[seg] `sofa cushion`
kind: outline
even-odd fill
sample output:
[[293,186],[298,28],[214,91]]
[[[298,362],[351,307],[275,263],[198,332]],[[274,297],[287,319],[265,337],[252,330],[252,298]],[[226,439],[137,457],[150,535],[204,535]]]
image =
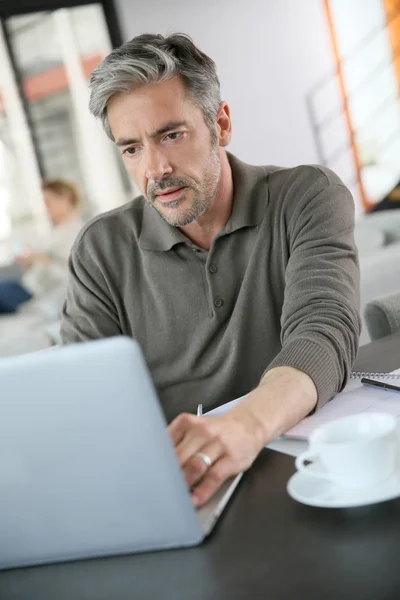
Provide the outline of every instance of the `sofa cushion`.
[[400,290],[399,292],[377,298],[367,303],[365,310],[365,319],[368,330],[372,340],[380,338],[400,330]]
[[400,243],[396,243],[379,249],[376,253],[368,256],[360,256],[360,266],[361,280],[360,284],[361,300],[361,313],[363,325],[360,341],[361,344],[367,343],[370,339],[367,327],[365,321],[365,311],[367,303],[379,297],[388,295],[400,291]]

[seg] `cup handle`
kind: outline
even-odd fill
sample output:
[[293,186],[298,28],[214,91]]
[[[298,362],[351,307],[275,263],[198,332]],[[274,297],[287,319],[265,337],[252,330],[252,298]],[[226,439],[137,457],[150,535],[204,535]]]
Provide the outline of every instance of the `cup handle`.
[[304,464],[307,461],[315,461],[318,457],[318,452],[314,449],[309,449],[298,456],[295,461],[295,465],[297,470],[310,476],[325,480],[332,481],[332,477],[327,473],[318,471],[314,471]]

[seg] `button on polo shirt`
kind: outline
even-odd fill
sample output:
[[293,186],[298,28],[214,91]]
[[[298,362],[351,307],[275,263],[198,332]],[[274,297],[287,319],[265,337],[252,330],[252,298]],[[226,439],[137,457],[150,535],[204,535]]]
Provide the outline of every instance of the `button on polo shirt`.
[[[196,246],[191,246],[185,242],[195,253],[197,259],[204,269],[203,277],[204,283],[204,301],[208,306],[208,311],[212,314],[215,309],[219,309],[218,317],[221,317],[221,308],[225,305],[224,300],[219,294],[229,295],[223,287],[223,277],[220,283],[216,274],[218,273],[218,268],[214,261],[216,260],[220,248],[223,243],[217,239],[214,242],[209,250],[204,249]],[[220,238],[224,237],[224,232],[221,232]],[[202,292],[200,287],[199,292],[200,296]],[[209,277],[209,274],[214,277]]]
[[[222,296],[229,296],[229,293],[224,286],[224,278],[219,278],[218,268],[214,261],[217,259],[220,248],[223,246],[223,242],[215,240],[209,251],[202,248],[189,246],[195,253],[196,258],[202,270],[202,279],[203,285],[199,286],[198,295],[198,301],[202,296],[204,300],[204,306],[207,306],[207,310],[210,315],[221,317],[221,310],[225,303]],[[219,309],[218,316],[214,309]],[[222,232],[220,239],[225,235]]]

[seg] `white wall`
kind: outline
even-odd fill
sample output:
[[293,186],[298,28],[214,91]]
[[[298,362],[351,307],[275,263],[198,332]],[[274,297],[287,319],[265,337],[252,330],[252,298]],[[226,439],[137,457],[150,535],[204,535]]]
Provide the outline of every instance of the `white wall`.
[[319,161],[305,104],[305,95],[319,79],[333,69],[333,60],[322,0],[204,0],[200,1],[178,0],[117,0],[116,4],[125,41],[141,33],[159,33],[184,32],[189,34],[200,48],[216,61],[220,78],[223,97],[231,105],[234,135],[230,150],[243,160],[256,164],[292,165]]

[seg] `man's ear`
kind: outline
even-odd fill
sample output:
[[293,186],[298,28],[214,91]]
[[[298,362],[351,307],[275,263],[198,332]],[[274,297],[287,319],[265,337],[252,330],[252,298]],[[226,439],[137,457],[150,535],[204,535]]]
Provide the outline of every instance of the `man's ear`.
[[230,143],[232,135],[232,129],[230,113],[230,108],[226,102],[222,101],[220,105],[219,111],[217,117],[217,129],[219,132],[219,146],[224,147]]

